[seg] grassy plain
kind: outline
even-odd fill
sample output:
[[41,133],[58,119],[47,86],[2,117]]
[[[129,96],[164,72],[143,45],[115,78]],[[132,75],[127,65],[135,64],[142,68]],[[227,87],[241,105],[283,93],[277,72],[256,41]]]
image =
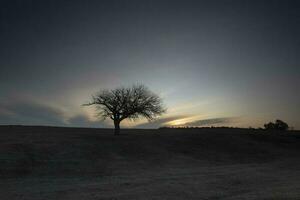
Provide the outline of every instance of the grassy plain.
[[152,130],[132,129],[122,130],[120,136],[113,136],[113,130],[103,129],[12,126],[0,126],[0,200],[11,200],[20,199],[24,200],[59,199],[89,200],[94,199],[208,199],[300,199],[300,132],[295,131],[283,132],[270,132],[261,130],[216,128],[212,129],[164,129]]

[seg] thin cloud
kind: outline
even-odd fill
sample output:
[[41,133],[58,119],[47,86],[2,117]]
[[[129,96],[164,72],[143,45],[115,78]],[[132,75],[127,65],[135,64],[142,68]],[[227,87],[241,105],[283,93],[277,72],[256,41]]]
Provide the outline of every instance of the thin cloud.
[[172,121],[186,117],[187,116],[172,116],[174,117],[170,117],[160,118],[156,120],[140,124],[134,127],[135,128],[158,128],[165,125],[166,124],[171,121]]
[[92,121],[86,116],[82,115],[78,115],[73,117],[68,120],[68,125],[76,127],[85,127],[102,128],[106,128],[108,126],[105,122],[101,121]]
[[34,125],[64,125],[64,114],[62,110],[46,105],[33,102],[15,102],[17,103],[0,104],[0,123],[3,124],[13,124]]
[[83,115],[76,115],[66,120],[65,113],[61,109],[47,105],[34,102],[30,101],[25,102],[16,102],[12,103],[0,104],[0,124],[5,125],[39,125],[62,126],[87,127],[93,127],[97,128],[104,127],[108,127],[106,123],[102,122],[95,121],[91,121],[87,116]]
[[221,118],[214,118],[199,120],[191,122],[186,123],[181,126],[187,126],[196,127],[205,126],[222,125],[228,125],[239,121],[240,118],[238,117],[225,117]]

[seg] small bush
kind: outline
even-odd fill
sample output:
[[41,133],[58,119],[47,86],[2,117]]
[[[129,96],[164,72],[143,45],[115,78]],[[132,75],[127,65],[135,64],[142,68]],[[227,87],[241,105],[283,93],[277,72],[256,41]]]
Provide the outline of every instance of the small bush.
[[276,120],[275,123],[271,122],[270,122],[266,124],[264,124],[265,129],[268,130],[288,130],[289,127],[287,123],[286,123],[281,120]]

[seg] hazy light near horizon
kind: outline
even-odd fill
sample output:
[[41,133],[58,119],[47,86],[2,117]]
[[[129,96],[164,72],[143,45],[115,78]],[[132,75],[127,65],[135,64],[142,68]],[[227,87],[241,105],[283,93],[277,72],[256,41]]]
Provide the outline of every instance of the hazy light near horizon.
[[195,121],[200,119],[202,119],[198,117],[200,116],[192,116],[194,117],[189,117],[181,118],[171,121],[168,122],[163,125],[170,126],[184,126],[186,123]]

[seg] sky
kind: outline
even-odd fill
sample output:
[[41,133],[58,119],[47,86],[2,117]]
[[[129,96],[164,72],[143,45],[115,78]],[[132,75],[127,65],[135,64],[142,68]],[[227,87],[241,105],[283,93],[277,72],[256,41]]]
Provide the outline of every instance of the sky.
[[155,121],[149,122],[144,119],[122,122],[121,126],[129,128],[156,128],[162,126],[209,126],[262,127],[264,123],[280,119],[296,129],[300,129],[300,1],[282,0],[241,1],[237,0],[194,0],[101,0],[97,1],[31,0],[1,0],[0,5],[0,124],[39,125],[89,127],[112,127],[111,121],[101,121],[96,117],[94,108],[80,106],[90,100],[92,94],[101,90],[136,84],[143,84],[162,97],[167,112]]

